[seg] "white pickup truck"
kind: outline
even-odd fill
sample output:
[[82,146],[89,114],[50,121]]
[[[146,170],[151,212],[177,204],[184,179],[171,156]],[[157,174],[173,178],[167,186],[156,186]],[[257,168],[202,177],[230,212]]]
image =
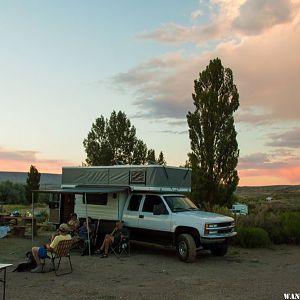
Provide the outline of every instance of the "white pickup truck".
[[162,245],[171,245],[176,247],[179,257],[182,261],[191,262],[195,260],[197,249],[209,249],[213,255],[222,256],[226,254],[228,245],[228,240],[236,235],[235,228],[234,219],[229,217],[208,212],[200,211],[188,198],[183,195],[177,194],[162,194],[140,193],[134,193],[129,196],[123,209],[122,219],[130,230],[130,238],[134,240],[156,243]]
[[153,165],[126,165],[122,166],[72,167],[64,167],[62,171],[62,183],[60,189],[49,191],[53,197],[49,200],[50,214],[50,221],[55,224],[59,224],[68,220],[70,213],[75,211],[80,219],[89,217],[100,222],[113,224],[117,220],[123,220],[125,224],[130,230],[130,239],[135,240],[149,242],[176,247],[179,257],[183,261],[190,262],[195,259],[197,250],[202,248],[210,250],[213,255],[222,256],[226,254],[228,245],[228,240],[236,235],[234,222],[233,218],[212,213],[200,211],[184,194],[191,191],[191,170],[187,168]]

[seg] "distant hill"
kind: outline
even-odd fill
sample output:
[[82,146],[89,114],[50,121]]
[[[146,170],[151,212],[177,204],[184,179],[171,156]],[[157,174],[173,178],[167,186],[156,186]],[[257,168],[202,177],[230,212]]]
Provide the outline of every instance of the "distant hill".
[[271,186],[246,186],[238,187],[236,193],[239,194],[263,194],[282,193],[291,193],[300,192],[300,185],[275,185]]
[[[60,187],[61,183],[61,174],[60,174],[41,173],[40,187],[41,189],[50,188]],[[0,182],[6,181],[10,181],[14,183],[26,184],[27,174],[29,173],[25,172],[8,172],[0,171]]]

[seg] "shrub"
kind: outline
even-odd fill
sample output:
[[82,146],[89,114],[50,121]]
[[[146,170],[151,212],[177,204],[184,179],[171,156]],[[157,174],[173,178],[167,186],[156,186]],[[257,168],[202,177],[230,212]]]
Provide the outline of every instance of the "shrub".
[[237,240],[236,240],[238,245],[245,248],[261,248],[270,246],[271,242],[269,238],[268,234],[264,229],[256,227],[239,227],[238,230]]
[[262,205],[261,210],[258,210],[251,214],[246,216],[239,216],[236,221],[237,227],[258,227],[264,229],[268,234],[271,241],[276,244],[287,243],[300,243],[300,212],[292,211],[283,212],[281,211],[275,211],[271,210]]
[[285,242],[290,243],[300,243],[300,212],[286,212],[281,215],[281,218],[282,232],[285,238]]

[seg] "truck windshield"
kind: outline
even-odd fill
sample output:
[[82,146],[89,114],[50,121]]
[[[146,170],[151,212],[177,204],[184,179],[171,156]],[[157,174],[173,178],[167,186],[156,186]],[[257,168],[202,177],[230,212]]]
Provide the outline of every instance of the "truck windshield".
[[163,196],[172,212],[176,212],[192,210],[198,210],[198,209],[194,203],[189,199],[187,197],[178,195],[173,195],[175,196]]

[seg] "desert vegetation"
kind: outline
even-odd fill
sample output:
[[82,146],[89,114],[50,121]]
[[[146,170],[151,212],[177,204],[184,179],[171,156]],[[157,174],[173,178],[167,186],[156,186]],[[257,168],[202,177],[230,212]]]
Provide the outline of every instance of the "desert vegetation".
[[247,204],[249,208],[249,214],[245,216],[235,216],[238,234],[235,243],[243,247],[268,247],[274,244],[300,244],[300,190],[299,186],[276,186],[272,187],[248,187],[238,189],[236,194],[238,202]]

